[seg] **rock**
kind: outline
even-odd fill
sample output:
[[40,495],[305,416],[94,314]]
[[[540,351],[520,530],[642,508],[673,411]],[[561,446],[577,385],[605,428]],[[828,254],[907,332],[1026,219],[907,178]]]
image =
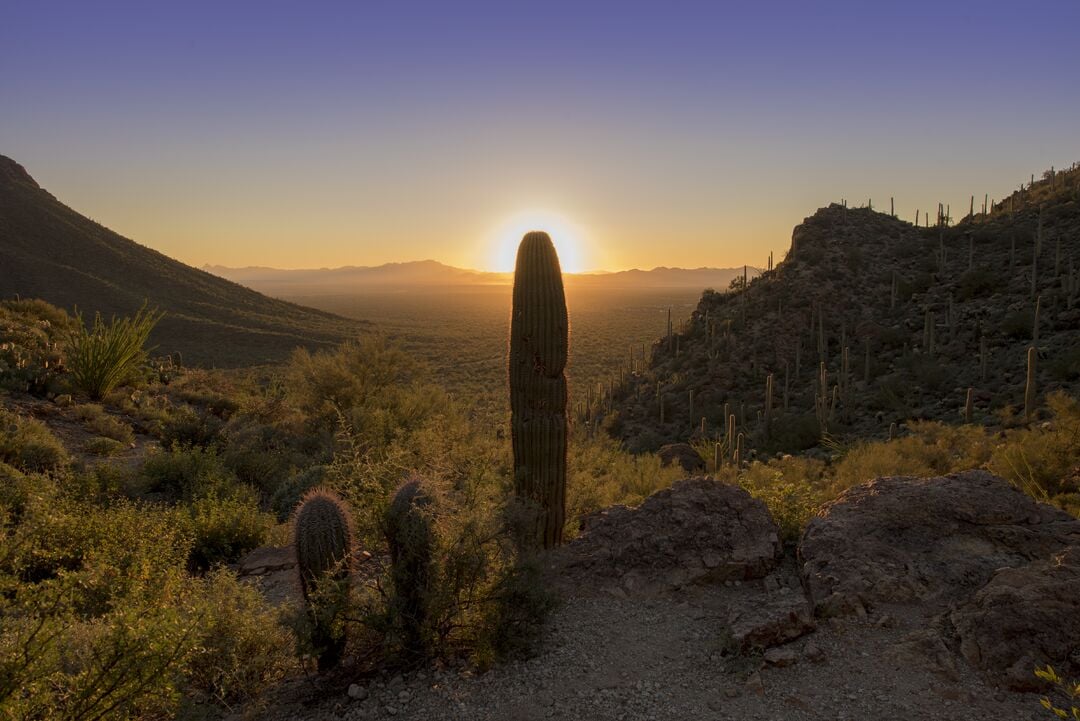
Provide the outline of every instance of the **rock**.
[[243,581],[257,585],[260,592],[269,603],[277,605],[298,601],[301,597],[299,579],[296,570],[295,552],[292,546],[262,547],[252,551],[238,562],[234,567],[238,576]]
[[257,548],[249,553],[237,563],[237,575],[242,577],[247,576],[260,576],[275,572],[294,568],[296,563],[294,550],[292,546],[283,546],[279,547],[263,547]]
[[1033,674],[1034,667],[1050,664],[1064,677],[1073,678],[1080,674],[1080,655],[1074,652],[1080,648],[1080,547],[1071,547],[1048,560],[1036,561],[1024,567],[1002,569],[966,603],[951,613],[949,618],[960,640],[960,652],[971,665],[996,673],[1005,671],[1005,682],[1014,690],[1036,690],[1041,685]]
[[783,667],[793,665],[797,660],[797,656],[794,650],[789,648],[770,648],[764,654],[763,659],[768,666]]
[[698,452],[691,445],[684,443],[675,443],[662,446],[657,452],[663,466],[679,465],[685,471],[690,474],[705,472],[706,464]]
[[1046,558],[1072,544],[1080,544],[1080,522],[1063,511],[1038,502],[992,474],[979,470],[933,478],[885,477],[847,490],[809,523],[799,547],[803,579],[816,612],[825,615],[863,612],[875,603],[938,602],[943,606],[967,596],[988,581],[997,568],[1023,566],[1035,559]]
[[795,593],[779,594],[750,598],[732,608],[729,624],[732,637],[739,649],[744,652],[754,648],[763,649],[789,642],[815,630],[815,625],[806,596],[800,591]]
[[825,660],[826,654],[822,648],[813,642],[808,642],[803,649],[803,656],[808,660],[815,663]]
[[361,701],[366,699],[369,696],[367,688],[353,682],[348,689],[348,696],[353,699]]
[[547,561],[552,580],[572,591],[618,584],[630,595],[647,595],[674,589],[689,584],[760,578],[775,568],[782,550],[777,528],[763,503],[736,486],[723,484],[704,476],[681,481],[648,497],[637,509],[618,505],[595,515],[579,538],[549,554]]

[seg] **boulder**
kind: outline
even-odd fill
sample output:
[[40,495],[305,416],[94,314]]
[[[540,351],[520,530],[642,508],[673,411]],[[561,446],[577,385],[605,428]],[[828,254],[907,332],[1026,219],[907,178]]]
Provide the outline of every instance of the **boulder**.
[[697,451],[687,443],[676,443],[662,446],[657,452],[663,466],[679,465],[684,471],[691,474],[704,472],[706,468],[705,462]]
[[1022,567],[1002,569],[967,602],[948,615],[960,642],[960,652],[970,664],[997,674],[1004,672],[1008,684],[1016,690],[1034,690],[1041,684],[1032,673],[1035,667],[1050,664],[1066,678],[1080,677],[1080,547],[1071,547],[1047,560],[1036,561]]
[[1061,510],[1039,503],[990,472],[976,470],[935,478],[884,477],[846,491],[808,524],[799,547],[802,578],[816,612],[825,615],[857,613],[876,603],[922,602],[944,606],[966,598],[989,581],[999,568],[1025,566],[1034,560],[1047,559],[1071,545],[1080,544],[1080,522]]
[[688,584],[760,578],[776,567],[782,548],[777,528],[764,504],[739,487],[720,483],[704,476],[679,481],[671,487],[651,495],[639,507],[614,506],[590,517],[580,537],[551,553],[548,560],[555,579],[574,588],[614,585],[631,594],[648,594],[674,589]]
[[790,642],[816,629],[808,602],[801,589],[784,588],[777,592],[756,596],[734,606],[730,611],[729,626],[733,641],[741,652],[757,649],[764,649]]

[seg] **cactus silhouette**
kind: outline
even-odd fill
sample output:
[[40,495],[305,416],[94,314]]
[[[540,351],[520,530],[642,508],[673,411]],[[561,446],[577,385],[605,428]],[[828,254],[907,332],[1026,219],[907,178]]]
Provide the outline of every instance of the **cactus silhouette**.
[[336,665],[344,650],[346,640],[336,621],[346,602],[354,535],[350,515],[342,499],[332,492],[322,489],[313,489],[301,500],[293,521],[293,536],[302,593],[308,604],[313,626],[311,641],[317,656],[319,670],[323,671]]
[[414,478],[403,484],[397,491],[387,512],[385,530],[391,556],[392,570],[391,575],[394,592],[392,610],[402,632],[403,647],[409,656],[422,656],[426,649],[434,578],[433,554],[435,543],[435,535],[432,523],[435,500],[434,496],[420,478]]
[[569,325],[560,265],[553,243],[545,232],[530,232],[525,235],[518,249],[514,280],[509,356],[509,376],[515,493],[529,508],[529,528],[523,529],[524,542],[550,548],[561,544],[564,524],[567,446],[567,384],[565,372],[568,357]]

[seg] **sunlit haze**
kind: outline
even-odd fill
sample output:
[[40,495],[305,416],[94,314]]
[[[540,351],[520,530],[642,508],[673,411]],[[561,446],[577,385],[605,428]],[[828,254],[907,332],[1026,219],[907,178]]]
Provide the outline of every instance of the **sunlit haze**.
[[1000,198],[1034,173],[1080,160],[1079,3],[1073,0],[1031,2],[777,3],[491,2],[429,3],[6,3],[0,52],[0,152],[16,159],[46,188],[74,208],[132,239],[191,264],[309,268],[429,259],[467,268],[509,271],[521,232],[539,228],[552,234],[567,270],[761,265],[771,249],[781,258],[794,225],[830,201],[889,203],[906,219],[941,202],[966,209],[970,196]]

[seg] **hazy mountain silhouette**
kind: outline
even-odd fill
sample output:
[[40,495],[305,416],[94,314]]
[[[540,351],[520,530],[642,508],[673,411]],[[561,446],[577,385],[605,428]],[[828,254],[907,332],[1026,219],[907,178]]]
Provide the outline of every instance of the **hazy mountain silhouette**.
[[20,164],[0,154],[0,297],[38,297],[70,310],[76,306],[88,316],[99,310],[104,316],[133,314],[145,301],[168,313],[151,338],[159,353],[181,352],[185,362],[232,366],[283,359],[296,345],[311,347],[334,344],[356,334],[364,324],[268,297],[237,284],[184,264],[123,237],[67,207],[38,185]]
[[[432,290],[477,286],[510,285],[513,274],[460,269],[431,260],[411,262],[393,263],[371,267],[348,266],[337,268],[286,270],[262,267],[233,268],[221,266],[204,266],[204,270],[273,296],[291,297],[406,290],[420,288]],[[598,272],[563,275],[568,287],[578,286],[596,289],[669,288],[726,289],[732,279],[743,272],[742,268],[707,268],[687,269],[660,267],[650,270],[633,270],[614,272]],[[750,276],[757,275],[758,271],[750,268]]]

